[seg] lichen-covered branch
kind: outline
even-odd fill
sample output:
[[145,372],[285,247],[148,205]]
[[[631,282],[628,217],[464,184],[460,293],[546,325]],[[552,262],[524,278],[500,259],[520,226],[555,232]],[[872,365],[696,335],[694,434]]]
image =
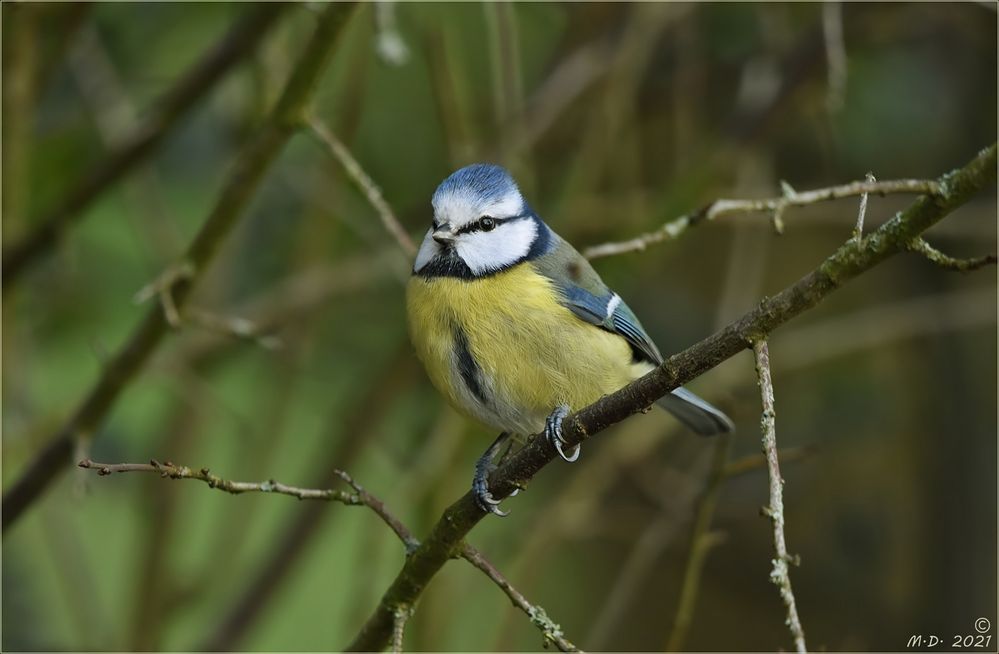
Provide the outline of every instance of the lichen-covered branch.
[[3,251],[2,284],[5,291],[16,281],[27,266],[47,252],[66,229],[92,202],[144,159],[151,155],[176,125],[215,85],[229,71],[257,46],[286,6],[281,3],[263,3],[255,8],[229,32],[223,40],[192,67],[156,104],[148,120],[137,129],[126,142],[106,159],[97,164],[48,212],[35,221],[37,225],[26,237]]
[[[170,296],[176,308],[182,308],[196,282],[213,259],[215,254],[248,204],[270,165],[302,121],[309,101],[339,41],[338,37],[352,12],[353,4],[336,3],[326,6],[275,108],[265,122],[238,155],[214,207],[192,242],[179,265],[190,267],[191,274],[171,285]],[[100,378],[62,429],[51,438],[5,495],[2,504],[2,522],[4,531],[33,503],[55,478],[72,465],[74,443],[91,438],[120,395],[153,352],[169,329],[167,320],[159,305],[150,308],[130,338],[107,363]]]
[[767,199],[745,200],[718,199],[695,212],[687,214],[666,223],[657,230],[625,241],[607,243],[586,248],[583,253],[587,258],[592,259],[642,250],[653,244],[677,238],[691,226],[729,214],[766,212],[772,215],[775,228],[778,232],[782,231],[782,217],[785,209],[794,206],[802,206],[854,196],[865,196],[869,194],[925,194],[934,195],[940,191],[935,180],[922,180],[904,179],[878,182],[860,181],[838,186],[799,192],[784,183],[781,196]]
[[[946,174],[926,188],[933,189],[859,242],[849,240],[814,270],[789,287],[761,302],[756,308],[704,340],[667,359],[660,367],[620,390],[569,416],[562,425],[568,448],[647,407],[667,393],[745,349],[750,344],[815,305],[844,284],[906,248],[908,243],[996,179],[996,147],[993,143],[962,168]],[[389,643],[395,606],[413,605],[442,566],[459,551],[464,537],[485,516],[468,492],[448,508],[418,549],[410,556],[376,608],[347,648],[356,651],[383,650]],[[494,497],[504,498],[517,488],[525,487],[533,476],[557,456],[547,439],[536,437],[492,474],[489,484]],[[873,191],[869,186],[852,184],[862,190]]]
[[924,238],[918,237],[908,244],[908,249],[915,253],[921,254],[934,264],[946,269],[959,272],[969,272],[988,265],[993,265],[997,263],[997,256],[992,254],[966,259],[952,257],[931,246]]
[[768,347],[765,338],[752,342],[762,406],[761,426],[763,450],[766,458],[769,475],[769,503],[763,511],[772,521],[775,556],[772,561],[771,581],[777,586],[787,611],[786,623],[794,640],[796,651],[803,654],[807,651],[803,630],[799,616],[790,580],[788,567],[794,560],[788,553],[784,530],[785,520],[783,502],[783,489],[784,481],[780,472],[776,440],[775,417],[775,406]]

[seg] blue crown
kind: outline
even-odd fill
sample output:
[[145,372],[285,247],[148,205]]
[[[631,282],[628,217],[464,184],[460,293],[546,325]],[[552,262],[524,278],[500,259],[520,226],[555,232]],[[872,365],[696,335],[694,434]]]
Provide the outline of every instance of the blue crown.
[[476,163],[462,168],[454,172],[441,183],[435,192],[432,200],[435,205],[447,196],[456,196],[463,195],[484,203],[495,202],[507,197],[512,193],[520,194],[516,183],[508,172],[500,166],[492,164]]

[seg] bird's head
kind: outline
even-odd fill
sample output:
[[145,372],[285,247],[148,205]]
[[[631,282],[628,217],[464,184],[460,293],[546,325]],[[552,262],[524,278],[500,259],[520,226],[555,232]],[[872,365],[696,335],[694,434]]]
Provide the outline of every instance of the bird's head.
[[490,274],[507,268],[527,258],[545,227],[528,206],[510,174],[500,166],[489,164],[472,164],[453,173],[440,184],[432,198],[434,218],[416,257],[414,273],[428,276],[439,275],[474,277]]

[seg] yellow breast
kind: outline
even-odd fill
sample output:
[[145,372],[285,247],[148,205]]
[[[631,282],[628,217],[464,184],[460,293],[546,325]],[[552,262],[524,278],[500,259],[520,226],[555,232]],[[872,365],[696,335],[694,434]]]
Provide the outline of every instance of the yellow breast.
[[[407,307],[412,341],[435,386],[458,410],[494,428],[521,434],[536,433],[543,428],[545,417],[560,403],[576,410],[617,389],[649,369],[648,365],[632,364],[631,350],[624,339],[582,321],[559,303],[556,289],[548,278],[538,274],[528,262],[497,274],[471,281],[447,277],[412,277],[407,287]],[[462,377],[461,333],[478,373],[478,388],[469,389],[467,357]]]

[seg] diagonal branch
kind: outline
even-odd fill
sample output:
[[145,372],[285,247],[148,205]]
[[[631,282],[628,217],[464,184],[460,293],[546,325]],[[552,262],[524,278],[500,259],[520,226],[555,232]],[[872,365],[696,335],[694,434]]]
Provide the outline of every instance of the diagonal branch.
[[783,480],[780,472],[776,440],[775,417],[775,405],[768,346],[765,339],[753,341],[753,349],[761,397],[762,408],[761,425],[763,449],[766,457],[769,476],[769,504],[764,508],[764,512],[772,521],[775,554],[770,579],[779,589],[781,597],[787,609],[786,623],[792,635],[797,653],[804,654],[807,650],[788,571],[788,565],[796,560],[788,554],[784,531]]
[[[239,154],[214,207],[186,252],[182,263],[190,266],[191,274],[172,285],[173,304],[179,309],[185,304],[195,283],[214,258],[215,254],[250,201],[267,170],[301,122],[307,105],[336,47],[343,27],[352,13],[353,4],[329,4],[318,20],[314,33],[306,46],[273,112]],[[152,306],[129,339],[107,364],[100,378],[62,429],[54,435],[2,498],[2,524],[5,531],[72,462],[74,443],[92,436],[123,391],[135,376],[169,330],[167,319],[159,306]]]
[[865,197],[869,194],[927,194],[934,195],[941,192],[937,181],[927,180],[904,179],[880,182],[870,181],[857,182],[831,187],[799,192],[783,182],[781,196],[767,199],[747,200],[718,199],[695,212],[687,214],[666,223],[656,230],[625,241],[607,243],[589,247],[582,252],[587,258],[592,259],[646,249],[649,245],[677,238],[693,225],[729,214],[766,212],[772,215],[776,231],[780,233],[783,229],[781,219],[785,209],[792,206],[803,206],[855,196]]
[[[563,436],[569,449],[602,430],[652,405],[658,398],[744,350],[751,343],[815,305],[844,284],[906,248],[908,243],[996,179],[996,144],[980,152],[966,167],[946,174],[935,183],[938,194],[922,196],[906,210],[896,215],[860,242],[848,241],[814,270],[773,297],[765,298],[755,309],[713,335],[666,360],[660,367],[620,390],[569,416],[563,423]],[[448,508],[418,549],[410,556],[376,608],[347,648],[356,651],[380,651],[387,646],[391,633],[394,610],[399,606],[413,606],[441,567],[460,550],[462,540],[484,515],[468,492]],[[556,452],[546,439],[534,437],[491,476],[490,487],[494,497],[504,498],[517,488],[524,487],[534,475],[555,458]]]
[[531,603],[479,552],[466,543],[462,548],[460,553],[463,558],[487,575],[491,579],[507,594],[514,606],[522,610],[541,631],[545,639],[545,648],[551,641],[561,652],[571,652],[580,651],[578,647],[564,637],[561,627],[550,619],[542,607]]
[[321,120],[311,114],[305,119],[310,135],[314,137],[342,167],[349,178],[363,194],[378,214],[385,228],[408,257],[416,255],[416,247],[409,235],[405,230],[386,201],[379,187],[364,170],[350,151]]
[[3,250],[2,279],[3,290],[7,289],[31,263],[47,252],[73,221],[79,218],[90,204],[142,160],[151,155],[176,125],[214,86],[219,80],[256,47],[286,7],[281,3],[264,3],[252,11],[231,30],[222,41],[191,68],[158,102],[147,121],[138,128],[118,150],[92,168],[90,173],[82,179],[46,214],[37,219],[37,225],[23,240]]

